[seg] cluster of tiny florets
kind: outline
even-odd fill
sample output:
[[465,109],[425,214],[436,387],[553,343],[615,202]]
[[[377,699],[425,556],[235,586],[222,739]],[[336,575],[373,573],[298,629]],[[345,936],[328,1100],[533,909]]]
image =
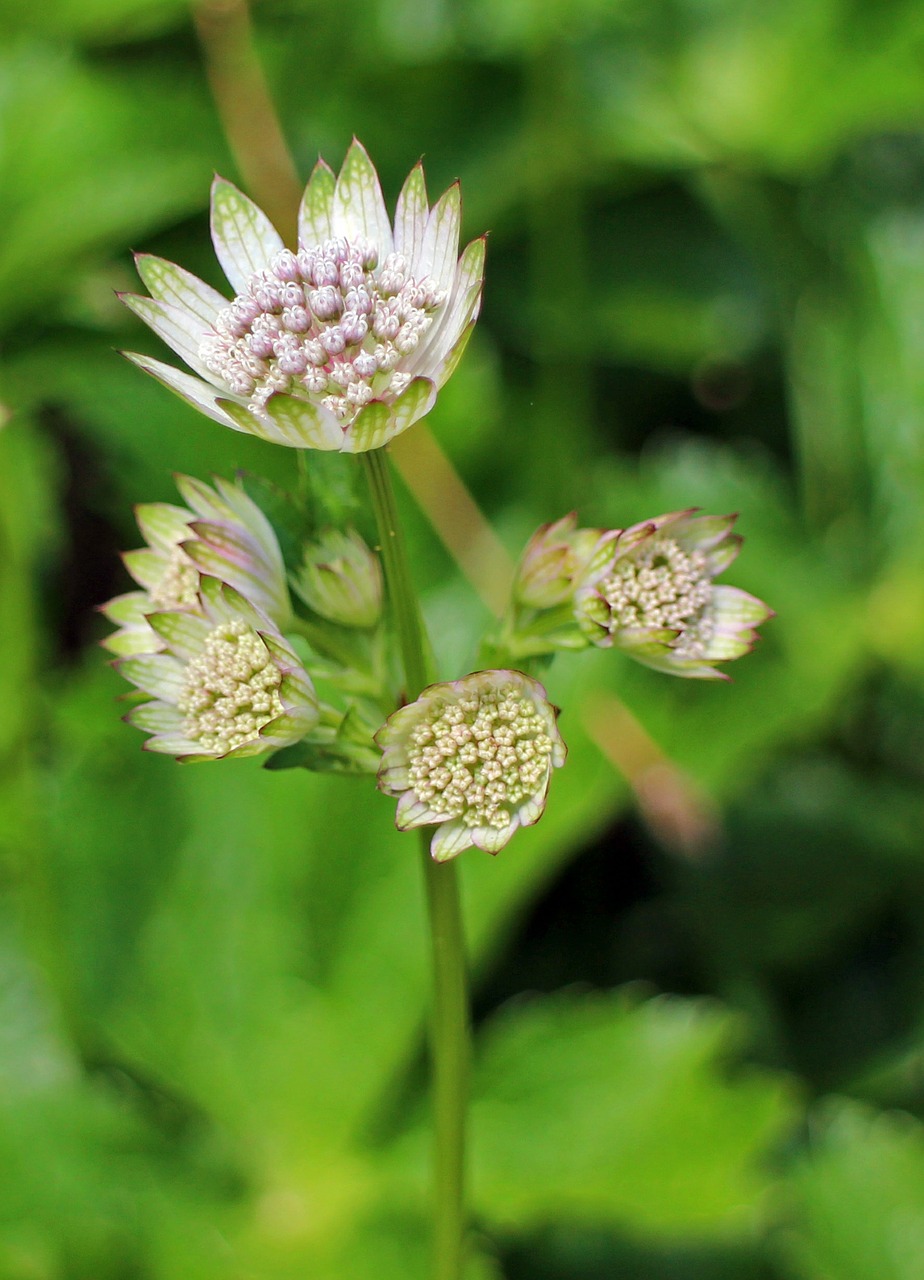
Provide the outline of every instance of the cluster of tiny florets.
[[267,269],[255,273],[230,305],[219,314],[213,331],[201,342],[199,355],[206,367],[238,396],[248,397],[251,410],[260,412],[274,392],[311,393],[346,425],[372,398],[398,395],[410,383],[410,375],[396,368],[401,360],[415,350],[447,296],[428,276],[415,281],[404,254],[391,253],[379,265],[377,249],[361,236],[351,241],[340,235],[314,247],[277,251]]
[[157,609],[169,610],[169,609],[193,607],[198,603],[199,572],[180,546],[174,546],[170,552],[161,577],[157,583],[149,592],[150,600]]
[[647,541],[630,555],[617,560],[608,576],[599,584],[598,589],[611,610],[610,630],[644,628],[677,630],[682,633],[671,648],[691,656],[705,644],[708,638],[709,621],[703,614],[712,597],[713,585],[706,557],[701,551],[684,551],[674,539],[657,537]]
[[502,829],[509,825],[518,807],[544,788],[548,775],[553,746],[545,720],[531,699],[515,685],[511,684],[437,704],[410,734],[408,749],[410,784],[418,799],[441,816],[450,819],[463,818],[469,827],[486,826]]
[[278,692],[283,676],[271,658],[260,636],[242,619],[234,619],[215,628],[206,639],[201,653],[187,664],[183,689],[177,705],[184,714],[186,735],[209,753],[223,754],[257,737],[262,727],[285,712]]

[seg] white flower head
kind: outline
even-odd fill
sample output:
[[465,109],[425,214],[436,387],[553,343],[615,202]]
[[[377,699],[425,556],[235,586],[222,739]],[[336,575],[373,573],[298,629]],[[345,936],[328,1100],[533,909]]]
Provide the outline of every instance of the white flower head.
[[543,812],[552,769],[563,765],[567,751],[556,726],[557,710],[548,702],[543,686],[518,670],[491,670],[471,674],[459,680],[428,686],[416,701],[396,711],[375,736],[384,753],[377,780],[380,790],[399,799],[395,824],[402,830],[424,825],[437,825],[430,849],[435,860],[446,861],[472,845],[494,854],[507,843],[519,827],[533,825]]
[[123,554],[125,565],[142,590],[126,593],[101,606],[102,613],[119,628],[101,643],[119,656],[160,651],[165,644],[146,619],[150,613],[169,610],[200,611],[200,574],[208,574],[236,588],[281,629],[289,623],[291,608],[282,556],[274,530],[264,514],[240,488],[217,477],[213,488],[188,476],[178,475],[175,482],[188,507],[184,508],[164,503],[140,504],[135,510],[137,523],[147,546]]
[[293,744],[305,736],[319,720],[319,703],[312,684],[293,649],[268,618],[232,588],[211,577],[201,578],[198,613],[176,610],[148,614],[148,622],[164,642],[162,652],[132,655],[116,662],[120,674],[153,699],[134,707],[124,719],[151,735],[145,748],[191,762],[260,754]]
[[142,355],[130,354],[129,358],[208,416],[232,428],[292,447],[361,452],[380,447],[428,412],[459,359],[480,308],[484,255],[484,238],[472,241],[459,257],[461,198],[457,183],[430,209],[421,165],[412,170],[399,197],[393,226],[389,219],[376,170],[361,144],[354,139],[338,176],[320,160],[306,188],[299,211],[297,252],[287,248],[263,212],[231,183],[217,177],[212,190],[212,235],[217,257],[235,295],[231,301],[177,265],[143,254],[136,263],[151,296],[125,295],[124,300],[188,365],[194,376]]
[[662,515],[623,530],[610,531],[602,536],[575,591],[574,610],[577,621],[590,642],[602,647],[619,647],[647,666],[683,677],[728,678],[712,664],[728,662],[750,651],[758,637],[755,628],[774,613],[762,602],[744,591],[712,581],[737,557],[743,539],[730,532],[737,516],[699,516],[692,509]]

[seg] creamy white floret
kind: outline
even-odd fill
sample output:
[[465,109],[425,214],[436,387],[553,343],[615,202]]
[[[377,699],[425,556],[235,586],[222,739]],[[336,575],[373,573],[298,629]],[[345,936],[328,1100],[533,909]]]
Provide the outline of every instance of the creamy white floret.
[[609,572],[598,585],[598,591],[609,607],[608,630],[647,628],[677,630],[680,634],[672,647],[678,655],[692,657],[704,651],[712,629],[706,612],[713,596],[712,572],[706,555],[699,550],[685,551],[674,539],[657,537],[647,541],[630,555],[617,559]]
[[279,693],[283,675],[273,660],[259,634],[241,618],[217,625],[205,639],[200,653],[187,663],[177,707],[184,717],[184,733],[205,752],[220,755],[257,738],[262,728],[285,712]]
[[163,573],[158,582],[149,589],[150,604],[157,609],[170,609],[196,606],[198,601],[199,571],[179,544],[175,546],[164,557]]
[[409,784],[419,800],[446,819],[462,818],[472,828],[486,826],[503,829],[509,826],[519,806],[544,791],[551,765],[553,743],[545,718],[531,697],[513,683],[473,693],[450,701],[437,700],[417,726],[410,732],[407,745]]

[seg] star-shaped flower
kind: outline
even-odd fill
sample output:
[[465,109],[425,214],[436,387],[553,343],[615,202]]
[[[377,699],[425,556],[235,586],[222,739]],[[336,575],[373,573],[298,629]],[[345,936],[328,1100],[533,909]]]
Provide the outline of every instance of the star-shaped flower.
[[296,743],[315,727],[319,718],[319,704],[311,681],[295,653],[270,620],[233,589],[211,577],[201,578],[198,612],[170,610],[148,614],[147,621],[163,641],[163,651],[126,657],[115,664],[121,675],[152,699],[130,710],[125,720],[151,735],[146,748],[191,762],[260,754]]
[[412,170],[398,199],[394,225],[389,220],[376,170],[361,144],[354,139],[338,176],[321,160],[306,187],[299,212],[297,252],[286,247],[264,213],[231,183],[216,177],[212,190],[211,225],[216,254],[235,295],[230,300],[179,266],[152,256],[138,255],[138,271],[152,296],[124,295],[124,301],[188,364],[192,375],[143,355],[129,353],[129,358],[203,413],[226,426],[292,447],[361,452],[382,446],[427,413],[461,355],[480,308],[485,239],[474,240],[459,257],[461,197],[456,183],[430,209],[421,165]]

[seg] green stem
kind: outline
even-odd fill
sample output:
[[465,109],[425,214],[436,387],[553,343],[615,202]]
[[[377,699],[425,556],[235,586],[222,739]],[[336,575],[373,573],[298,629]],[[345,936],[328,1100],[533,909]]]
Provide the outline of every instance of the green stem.
[[[429,854],[429,833],[423,829],[422,857],[431,940],[433,983],[431,1046],[433,1081],[434,1153],[433,1280],[462,1280],[464,1258],[465,1125],[470,1054],[470,1033],[465,954],[457,874],[454,862],[437,864]],[[367,477],[376,518],[387,590],[404,666],[406,699],[414,700],[428,682],[425,633],[410,573],[385,451],[377,450],[359,455]]]
[[433,1071],[434,1140],[434,1242],[433,1270],[434,1280],[461,1280],[463,1272],[463,1248],[465,1229],[465,1136],[470,1050],[470,1035],[467,980],[458,879],[454,862],[436,864],[429,852],[430,833],[422,828],[422,856],[431,934],[433,978],[433,1002],[431,1036]]
[[428,682],[426,651],[423,624],[409,569],[408,559],[398,519],[396,503],[385,450],[379,449],[358,455],[364,467],[371,494],[378,532],[385,579],[394,624],[397,631],[405,675],[405,697],[408,702],[415,700]]

